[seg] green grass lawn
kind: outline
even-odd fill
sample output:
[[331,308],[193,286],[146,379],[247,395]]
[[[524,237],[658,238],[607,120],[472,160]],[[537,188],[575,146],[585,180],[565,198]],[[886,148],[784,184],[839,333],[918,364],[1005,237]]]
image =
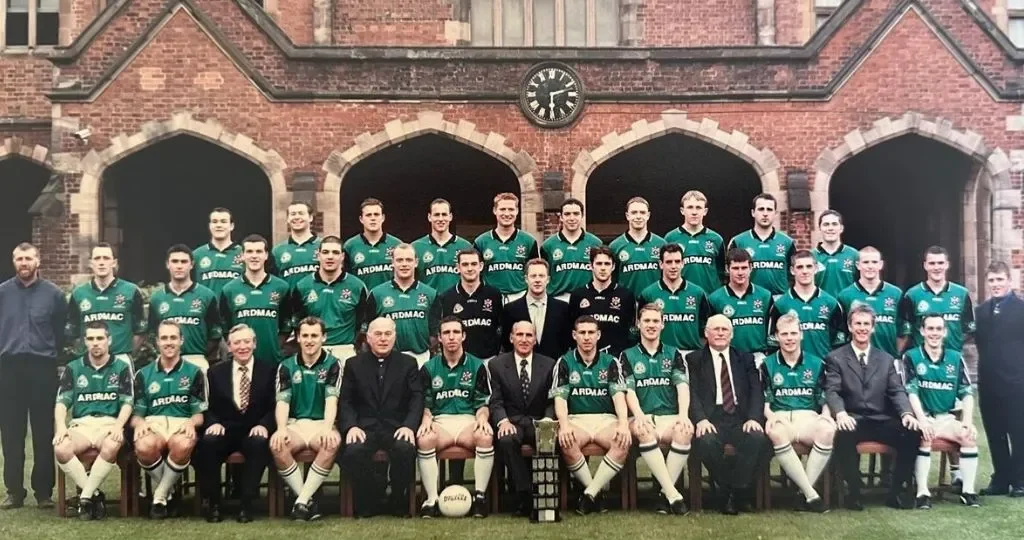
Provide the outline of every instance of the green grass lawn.
[[[862,514],[837,509],[826,515],[812,515],[790,511],[787,495],[776,489],[772,511],[729,517],[710,511],[683,517],[657,515],[643,510],[582,517],[569,513],[559,524],[530,524],[526,520],[503,516],[493,516],[483,520],[463,519],[441,519],[429,521],[382,518],[355,521],[331,515],[316,523],[295,523],[282,519],[270,520],[262,518],[252,524],[240,525],[229,520],[214,526],[194,517],[155,522],[144,518],[132,519],[109,518],[101,523],[58,518],[54,512],[35,509],[30,493],[26,508],[0,513],[0,540],[60,538],[115,540],[122,538],[140,539],[162,537],[217,539],[222,538],[281,538],[299,534],[324,538],[342,536],[388,540],[407,538],[420,540],[465,538],[494,540],[530,537],[569,538],[628,537],[632,540],[676,538],[753,539],[771,538],[794,539],[826,538],[830,540],[851,539],[891,539],[924,538],[940,535],[951,540],[974,539],[1024,539],[1024,500],[1001,497],[984,497],[982,509],[961,508],[955,497],[948,495],[930,511],[896,511],[881,506],[881,497],[869,497],[870,507]],[[986,486],[991,467],[983,441],[979,486]],[[116,494],[115,472],[104,489],[111,495]],[[108,514],[116,514],[116,506],[109,505]]]

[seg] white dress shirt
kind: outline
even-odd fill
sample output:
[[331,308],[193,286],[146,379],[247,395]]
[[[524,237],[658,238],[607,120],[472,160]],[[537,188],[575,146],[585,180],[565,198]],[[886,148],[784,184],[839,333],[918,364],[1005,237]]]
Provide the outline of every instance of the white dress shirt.
[[[242,365],[235,360],[233,360],[232,376],[233,396],[234,401],[237,407],[241,410],[241,369]],[[253,365],[256,359],[252,359],[246,366],[250,384],[250,405],[252,400],[251,390],[253,375]]]
[[[855,357],[863,367],[870,357],[870,345],[866,348],[862,350],[857,347],[856,345],[851,342],[851,347],[854,353]],[[861,362],[861,355],[863,355],[864,360]]]
[[548,299],[546,294],[540,298],[535,298],[528,294],[526,297],[527,306],[531,318],[531,322],[534,323],[536,339],[539,344],[542,340],[542,337],[546,313],[546,306]]
[[517,352],[514,354],[515,362],[515,369],[517,374],[521,373],[523,360],[527,361],[526,362],[526,369],[527,375],[531,377],[531,385],[532,383],[532,354],[525,357],[520,357]]
[[712,356],[715,371],[716,393],[716,405],[723,405],[723,398],[721,382],[722,356],[724,356],[725,364],[733,391],[733,398],[734,404],[738,404],[735,380],[732,374],[729,349],[727,348],[719,352],[713,348],[709,348]]

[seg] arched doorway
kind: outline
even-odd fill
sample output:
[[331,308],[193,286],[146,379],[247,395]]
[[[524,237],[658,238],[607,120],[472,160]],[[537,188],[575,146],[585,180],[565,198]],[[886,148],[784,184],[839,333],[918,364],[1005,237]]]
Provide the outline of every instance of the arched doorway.
[[13,276],[13,269],[9,255],[20,242],[33,242],[33,216],[28,213],[29,209],[49,180],[50,171],[42,165],[19,157],[13,157],[0,160],[0,184],[3,190],[3,195],[0,199],[0,251],[3,257],[0,267],[0,282]]

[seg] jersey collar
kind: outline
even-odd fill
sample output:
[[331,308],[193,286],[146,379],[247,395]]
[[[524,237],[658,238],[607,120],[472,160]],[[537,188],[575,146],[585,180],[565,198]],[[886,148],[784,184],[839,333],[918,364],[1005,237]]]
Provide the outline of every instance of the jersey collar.
[[408,289],[402,289],[400,285],[393,278],[390,283],[391,283],[392,287],[397,290],[404,293],[416,289],[419,285],[419,281],[414,279],[412,283]]
[[833,256],[843,251],[847,247],[841,242],[839,243],[836,250],[833,252],[828,252],[824,247],[823,242],[819,242],[815,249],[819,252],[826,255]]
[[766,237],[762,239],[756,234],[756,228],[750,228],[749,232],[752,238],[761,242],[767,242],[771,240],[775,237],[777,231],[773,225],[770,234]]
[[865,294],[872,296],[882,291],[886,284],[883,280],[880,280],[877,288],[873,291],[869,291],[858,281],[854,282],[855,287],[859,290]]
[[499,236],[496,228],[492,229],[491,232],[492,239],[498,242],[503,244],[507,244],[513,241],[518,237],[520,230],[518,227],[514,227],[512,236],[511,234],[508,239],[503,241]]
[[267,271],[263,280],[259,283],[255,284],[249,281],[245,273],[244,272],[239,278],[242,282],[248,286],[253,289],[257,289],[261,288],[265,285],[270,282],[273,276]]
[[296,361],[299,368],[307,369],[311,369],[325,362],[328,353],[326,349],[321,349],[321,352],[316,361],[312,365],[308,366],[303,362],[301,351],[296,354]]
[[179,297],[179,298],[194,291],[197,285],[196,281],[192,281],[189,287],[187,288],[179,294],[175,293],[170,286],[170,283],[165,284],[164,289],[166,293],[172,296]]
[[363,243],[372,248],[384,243],[387,241],[390,235],[387,233],[382,233],[380,240],[376,243],[371,243],[366,237],[363,233],[359,233],[359,237]]
[[650,241],[652,237],[652,234],[649,229],[643,239],[639,242],[634,241],[632,235],[630,235],[628,230],[622,235],[627,241],[636,245],[644,244]]
[[312,234],[309,239],[305,241],[300,243],[295,241],[293,237],[289,234],[287,241],[287,243],[292,245],[299,246],[303,246],[312,244],[320,240],[316,234]]
[[925,291],[938,296],[947,293],[950,289],[951,281],[947,280],[943,288],[939,291],[935,291],[931,288],[926,280],[921,282],[922,287]]
[[672,294],[676,294],[685,289],[688,282],[683,278],[678,289],[674,290],[670,289],[667,283],[663,279],[659,279],[659,284],[662,289],[663,290]]
[[223,250],[220,250],[216,248],[212,242],[208,242],[207,247],[212,251],[216,253],[225,253],[240,247],[240,244],[233,241]]
[[814,292],[811,297],[805,300],[797,293],[794,287],[790,287],[789,293],[791,297],[803,303],[809,303],[816,299],[820,296],[821,292],[821,288],[816,286]]
[[741,300],[752,294],[755,286],[752,282],[748,281],[748,285],[746,289],[742,295],[737,295],[729,285],[728,282],[725,286],[726,292],[729,296]]
[[594,358],[593,363],[588,365],[582,358],[579,352],[578,347],[573,347],[572,353],[576,362],[584,366],[589,367],[596,365],[602,354],[599,349],[596,352]]
[[335,280],[331,282],[327,282],[322,278],[319,270],[313,273],[313,280],[318,283],[326,285],[333,285],[341,282],[346,278],[347,274],[344,269],[342,269]]
[[922,356],[925,360],[931,364],[937,365],[943,363],[945,359],[946,347],[943,345],[940,350],[940,354],[938,360],[933,359],[927,350],[926,346],[923,343],[920,347]]
[[88,357],[88,353],[87,355],[82,357],[82,361],[84,365],[84,367],[95,372],[100,372],[107,368],[111,365],[114,360],[114,354],[109,354],[106,362],[97,368],[93,366]]
[[458,295],[467,298],[473,298],[482,294],[482,290],[487,286],[481,281],[473,293],[471,294],[464,289],[461,280],[456,284],[456,291]]
[[459,237],[455,234],[451,234],[450,238],[443,244],[439,243],[434,237],[432,233],[428,233],[426,236],[429,243],[437,247],[445,247],[457,241]]
[[568,240],[566,236],[563,233],[561,229],[558,231],[557,235],[560,241],[569,245],[574,246],[582,242],[585,238],[587,234],[585,229],[581,228],[580,230],[581,232],[578,238],[573,242]]
[[[784,359],[783,354],[781,350],[776,353],[777,361],[781,367],[790,368],[788,364]],[[801,348],[801,350],[796,363],[792,369],[795,369],[804,364],[804,352]]]
[[169,371],[165,371],[160,363],[160,356],[154,362],[154,367],[158,373],[165,373],[170,374],[175,373],[180,370],[180,369],[184,363],[184,361],[180,354],[179,355],[175,364]]
[[691,238],[695,238],[703,234],[707,231],[706,227],[702,225],[696,233],[692,234],[688,231],[687,231],[683,225],[680,225],[677,229],[680,234],[683,234]]
[[645,355],[653,358],[657,357],[662,356],[664,349],[664,343],[659,340],[658,345],[653,355],[644,347],[643,343],[637,343],[636,348]]
[[454,367],[450,367],[446,358],[443,351],[438,355],[441,364],[449,373],[466,365],[467,355],[465,349]]
[[119,279],[116,275],[106,288],[101,290],[96,283],[95,278],[90,278],[89,283],[91,287],[95,292],[100,293],[104,293],[113,290],[118,283]]

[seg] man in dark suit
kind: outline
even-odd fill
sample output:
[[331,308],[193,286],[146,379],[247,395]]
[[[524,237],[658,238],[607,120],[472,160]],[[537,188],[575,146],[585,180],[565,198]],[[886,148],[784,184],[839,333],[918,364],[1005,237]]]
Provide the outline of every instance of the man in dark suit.
[[[686,356],[691,391],[690,416],[696,431],[695,450],[713,478],[724,491],[721,503],[722,513],[735,515],[748,506],[747,494],[754,478],[756,468],[766,460],[771,446],[763,431],[764,396],[758,372],[752,355],[731,347],[732,325],[728,318],[719,314],[709,318],[705,328],[707,346]],[[726,443],[735,447],[735,463],[729,466],[724,455]]]
[[416,452],[414,436],[420,425],[424,408],[424,396],[417,363],[414,357],[395,351],[396,329],[394,321],[381,317],[371,322],[366,336],[370,349],[348,360],[345,366],[341,389],[339,430],[345,440],[345,448],[339,456],[339,462],[345,474],[352,475],[354,489],[356,517],[368,517],[381,513],[380,505],[388,482],[371,458],[379,450],[387,450],[390,462],[391,497],[388,505],[395,516],[408,517],[408,487],[414,478]]
[[547,262],[540,258],[530,260],[526,265],[527,295],[506,305],[504,311],[502,346],[504,351],[510,351],[511,342],[510,337],[512,325],[520,321],[528,321],[534,324],[536,335],[535,352],[551,358],[558,358],[569,349],[572,330],[568,304],[546,294],[549,281],[549,267]]
[[535,338],[533,324],[528,321],[518,321],[511,329],[511,341],[514,351],[497,356],[489,365],[491,376],[491,392],[490,414],[498,436],[498,444],[503,460],[509,471],[512,485],[518,496],[517,515],[530,516],[532,486],[529,463],[521,454],[522,445],[536,446],[534,420],[554,417],[553,405],[547,394],[552,385],[552,374],[555,361],[551,358],[534,352]]
[[254,361],[255,335],[251,328],[245,325],[237,325],[231,329],[226,339],[234,360],[219,363],[208,370],[209,406],[205,414],[205,431],[198,449],[198,461],[201,488],[209,502],[207,522],[221,522],[221,467],[226,458],[234,452],[242,452],[246,462],[241,466],[240,509],[237,520],[243,524],[252,521],[252,501],[259,495],[259,485],[270,458],[268,443],[269,433],[274,432],[274,370],[269,363]]
[[1024,384],[1024,361],[1020,358],[1024,347],[1024,302],[1014,292],[1010,284],[1010,271],[1005,262],[993,262],[987,270],[986,279],[992,297],[978,307],[976,315],[977,327],[975,336],[979,355],[978,365],[981,414],[992,458],[993,472],[989,486],[981,491],[983,495],[1009,495],[1013,497],[1024,497],[1024,417],[1020,414]]
[[919,426],[911,408],[901,375],[902,366],[884,351],[871,345],[870,339],[875,326],[875,313],[868,305],[857,305],[851,309],[847,319],[852,341],[831,352],[826,359],[826,404],[834,416],[838,428],[834,441],[834,459],[848,487],[849,493],[846,503],[848,509],[860,511],[863,507],[860,496],[862,486],[856,445],[863,441],[877,441],[894,448],[897,454],[896,465],[886,505],[899,509],[912,507],[902,492],[912,473],[920,440]]

